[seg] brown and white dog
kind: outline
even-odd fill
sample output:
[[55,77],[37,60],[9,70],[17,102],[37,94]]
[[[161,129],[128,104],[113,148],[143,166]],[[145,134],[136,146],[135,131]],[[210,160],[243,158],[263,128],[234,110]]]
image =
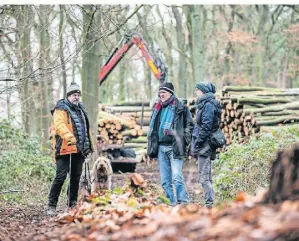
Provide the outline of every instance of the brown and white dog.
[[93,166],[91,173],[91,181],[92,179],[91,188],[91,192],[94,192],[98,190],[111,190],[111,176],[113,173],[110,160],[105,157],[101,156],[99,157],[98,157]]

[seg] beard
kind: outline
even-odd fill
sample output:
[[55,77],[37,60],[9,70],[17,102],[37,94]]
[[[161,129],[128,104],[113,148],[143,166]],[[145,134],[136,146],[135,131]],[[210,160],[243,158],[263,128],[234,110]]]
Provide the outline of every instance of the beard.
[[74,100],[72,103],[72,104],[77,105],[79,104],[79,100]]

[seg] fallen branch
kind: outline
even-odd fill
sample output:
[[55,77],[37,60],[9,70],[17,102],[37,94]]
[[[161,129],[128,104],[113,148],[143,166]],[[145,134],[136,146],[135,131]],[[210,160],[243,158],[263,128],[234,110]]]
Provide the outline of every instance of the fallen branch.
[[1,191],[0,194],[4,194],[14,192],[25,192],[25,190],[7,190],[5,191]]

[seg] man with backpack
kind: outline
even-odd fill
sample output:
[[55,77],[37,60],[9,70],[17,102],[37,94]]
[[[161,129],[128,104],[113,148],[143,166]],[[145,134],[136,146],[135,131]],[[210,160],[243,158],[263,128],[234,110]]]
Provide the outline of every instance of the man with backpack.
[[77,201],[80,177],[82,172],[82,167],[86,156],[93,151],[91,130],[86,110],[81,101],[80,103],[81,92],[79,86],[75,83],[73,81],[67,90],[67,95],[65,99],[62,99],[57,102],[55,107],[51,112],[53,116],[55,136],[52,139],[52,144],[53,154],[56,161],[56,175],[50,190],[47,215],[56,215],[56,207],[60,193],[68,172],[70,173],[70,183],[68,193],[68,206],[73,207]]
[[[212,184],[211,165],[211,160],[215,159],[216,155],[216,148],[220,146],[215,146],[211,143],[211,139],[214,137],[214,133],[218,134],[217,129],[221,132],[219,129],[221,114],[221,107],[220,102],[216,100],[214,95],[216,91],[215,87],[212,83],[208,82],[201,82],[195,86],[196,103],[197,115],[196,113],[195,125],[192,136],[191,149],[191,155],[197,158],[198,162],[199,181],[204,191],[205,201],[205,206],[209,208],[213,207],[214,201],[214,193]],[[217,135],[216,138],[217,141]]]

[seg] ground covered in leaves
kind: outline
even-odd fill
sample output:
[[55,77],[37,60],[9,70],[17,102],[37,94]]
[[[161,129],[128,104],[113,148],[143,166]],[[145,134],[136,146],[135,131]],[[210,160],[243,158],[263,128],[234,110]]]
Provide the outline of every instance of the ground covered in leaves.
[[51,218],[42,215],[42,207],[26,208],[5,207],[1,209],[0,240],[34,240],[62,240],[66,241],[85,240],[93,241],[126,240],[224,240],[299,240],[299,201],[294,202],[286,201],[279,205],[262,205],[254,202],[260,198],[249,198],[241,193],[235,202],[220,208],[206,209],[197,204],[191,204],[184,206],[169,207],[165,204],[159,204],[159,197],[149,191],[141,192],[136,192],[128,188],[121,194],[102,192],[92,196],[87,200],[82,202],[75,208]]
[[1,224],[0,229],[0,241],[15,240],[29,241],[46,240],[80,241],[84,240],[93,241],[128,240],[150,240],[155,241],[164,240],[268,240],[299,240],[299,201],[294,202],[286,201],[277,205],[267,205],[259,204],[263,197],[264,192],[260,192],[256,197],[250,197],[243,193],[238,194],[236,201],[221,207],[208,209],[198,204],[179,205],[174,207],[167,206],[167,200],[151,185],[138,176],[133,178],[132,175],[123,186],[116,188],[112,191],[102,191],[91,195],[81,200],[75,208],[60,213],[56,216],[51,218],[44,215],[44,206],[26,207],[19,207],[7,206],[0,209]]
[[13,240],[22,240],[27,237],[33,237],[38,233],[40,234],[45,233],[51,230],[54,226],[59,224],[52,221],[44,215],[44,208],[42,205],[36,206],[20,206],[4,205],[0,207],[0,241]]
[[239,240],[299,240],[299,202],[286,201],[279,205],[263,205],[256,202],[261,200],[261,195],[253,199],[242,193],[237,197],[237,201],[211,209],[207,209],[201,206],[202,199],[202,192],[197,180],[198,176],[196,165],[191,163],[184,168],[184,175],[192,203],[188,205],[172,207],[168,206],[159,183],[159,176],[156,164],[147,165],[143,164],[138,166],[136,171],[147,181],[143,188],[132,187],[129,173],[112,174],[113,192],[101,192],[84,199],[73,210],[67,210],[65,204],[66,197],[63,192],[58,209],[59,215],[55,217],[46,217],[45,212],[45,202],[32,206],[4,205],[0,206],[0,241],[11,241],[60,240],[67,241],[86,240],[90,241],[119,240]]

